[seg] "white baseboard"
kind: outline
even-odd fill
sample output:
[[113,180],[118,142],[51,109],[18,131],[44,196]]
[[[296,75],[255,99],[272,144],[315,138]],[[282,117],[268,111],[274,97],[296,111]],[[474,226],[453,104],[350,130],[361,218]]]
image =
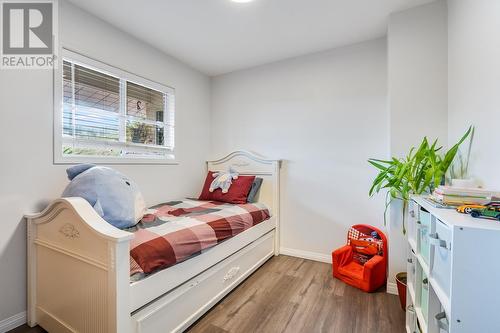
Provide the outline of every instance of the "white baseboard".
[[8,318],[4,319],[0,321],[0,333],[4,333],[15,328],[24,324],[25,324],[27,319],[26,312],[24,311]]
[[391,294],[398,295],[397,284],[394,282],[387,282],[387,286],[386,289],[387,293]]
[[280,250],[280,254],[312,260],[327,263],[332,263],[332,259],[330,254],[324,254],[320,253],[301,250],[281,247]]

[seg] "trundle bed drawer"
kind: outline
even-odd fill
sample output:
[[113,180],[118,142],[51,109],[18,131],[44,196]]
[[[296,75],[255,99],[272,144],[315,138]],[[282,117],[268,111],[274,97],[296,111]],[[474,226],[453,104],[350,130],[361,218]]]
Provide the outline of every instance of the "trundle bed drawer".
[[[206,311],[235,287],[238,283],[261,265],[269,258],[274,255],[274,230],[273,230],[240,250],[219,263],[143,308],[132,315],[132,332],[150,333],[157,332],[175,332],[182,331],[190,325]],[[218,295],[213,297],[216,290]]]

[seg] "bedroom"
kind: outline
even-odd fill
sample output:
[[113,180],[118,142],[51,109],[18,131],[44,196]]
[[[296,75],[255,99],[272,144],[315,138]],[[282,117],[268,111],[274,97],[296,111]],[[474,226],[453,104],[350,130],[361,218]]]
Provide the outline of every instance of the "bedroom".
[[[0,331],[36,332],[49,331],[149,332],[153,331],[274,332],[392,332],[415,331],[407,307],[422,305],[421,298],[408,290],[406,312],[401,309],[395,276],[408,270],[410,228],[404,235],[402,227],[412,220],[403,213],[400,200],[391,204],[384,224],[385,192],[367,195],[378,172],[367,159],[403,158],[426,137],[450,149],[472,125],[474,129],[469,175],[484,189],[500,190],[496,153],[500,74],[500,2],[489,0],[410,0],[351,1],[259,0],[240,2],[228,0],[96,1],[40,1],[53,5],[48,13],[37,6],[31,12],[17,2],[2,1],[2,58],[0,76],[2,174],[0,192],[4,228],[0,238]],[[65,206],[64,211],[73,216],[59,215],[56,201],[70,183],[65,170],[82,162],[113,168],[137,184],[148,208],[163,203],[199,197],[209,171],[226,171],[231,165],[243,180],[253,176],[264,179],[256,200],[270,208],[270,218],[213,247],[208,245],[200,254],[129,285],[129,243],[97,254],[96,260],[57,241],[68,238],[56,228],[54,234],[43,229],[71,219],[80,236],[77,240],[97,251],[102,236],[83,242],[84,227],[118,237],[129,237],[107,223],[87,204]],[[345,245],[349,227],[359,224],[372,225],[388,237],[387,282],[373,293],[366,293],[332,276],[332,252]],[[466,251],[454,261],[454,267],[466,263],[467,281],[480,281],[465,298],[431,293],[428,312],[445,313],[451,332],[500,331],[500,320],[493,315],[479,322],[478,313],[488,314],[499,302],[487,296],[500,292],[493,279],[500,269],[493,259],[487,268],[473,269]],[[52,258],[57,251],[91,261],[99,273],[94,282],[109,291],[109,298],[95,297],[95,303],[76,302],[79,289],[69,288],[44,300],[44,290],[72,284],[71,274],[59,281],[40,274],[43,267],[64,270],[63,260]],[[100,125],[107,127],[102,145],[89,147],[77,139],[76,112],[91,101],[98,105]],[[187,304],[185,310],[165,322],[154,316],[156,308],[172,311],[168,298],[192,284],[198,298],[182,293],[174,304]],[[52,44],[51,55],[57,56],[53,69],[36,50],[9,50],[32,44]],[[439,332],[434,319],[415,313],[421,331]],[[47,209],[51,218],[27,235],[32,216]],[[206,281],[204,272],[230,281],[220,290]],[[92,97],[74,92],[76,84],[90,86],[97,95]],[[481,239],[472,241],[476,247],[497,235],[494,223],[493,230]],[[469,304],[464,315],[453,309],[454,298],[461,304]],[[49,42],[37,26],[51,22]],[[433,292],[440,279],[432,280],[432,270],[419,269],[428,276]],[[161,97],[161,114],[146,112]],[[232,255],[242,255],[241,265],[228,263]],[[140,130],[126,122],[140,118],[139,125],[151,130]],[[113,254],[125,254],[126,260],[117,265]],[[37,249],[52,246],[45,259]],[[86,277],[76,284],[85,294]],[[47,302],[62,314],[47,312]],[[96,305],[105,307],[97,314],[89,310]],[[29,64],[32,54],[43,60]],[[464,217],[456,213],[446,224]],[[118,148],[131,154],[113,155]],[[79,219],[83,208],[90,219]],[[491,221],[473,219],[477,226]],[[449,281],[464,283],[453,274]],[[90,321],[102,326],[91,329]],[[87,312],[82,320],[73,317]]]

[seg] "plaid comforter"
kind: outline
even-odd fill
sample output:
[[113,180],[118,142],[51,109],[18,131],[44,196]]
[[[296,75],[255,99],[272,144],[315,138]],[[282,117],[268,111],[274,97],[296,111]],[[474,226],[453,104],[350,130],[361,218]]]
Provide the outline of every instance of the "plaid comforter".
[[270,218],[269,210],[261,203],[249,204],[231,204],[185,199],[187,200],[167,202],[150,208],[147,213],[137,225],[125,230],[134,233],[134,238],[131,242],[130,257],[130,264],[132,280],[137,280],[151,273],[174,265],[187,259],[236,235],[249,228]]

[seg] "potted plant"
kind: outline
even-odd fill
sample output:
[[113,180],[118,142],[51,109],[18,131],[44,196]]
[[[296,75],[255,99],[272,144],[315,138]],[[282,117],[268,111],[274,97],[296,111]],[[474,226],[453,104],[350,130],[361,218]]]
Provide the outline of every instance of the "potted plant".
[[474,128],[473,126],[469,137],[469,141],[467,146],[467,150],[464,157],[464,155],[460,149],[458,152],[457,157],[450,167],[450,180],[451,186],[455,187],[466,188],[477,188],[477,183],[475,179],[470,177],[469,172],[469,163],[471,151],[474,135]]
[[403,204],[403,208],[402,212],[403,216],[403,233],[405,233],[405,212],[411,195],[419,195],[425,193],[430,193],[438,186],[444,182],[444,178],[458,151],[459,147],[471,133],[474,128],[471,126],[459,141],[454,145],[442,156],[440,154],[442,147],[438,145],[437,139],[430,145],[426,137],[424,137],[418,149],[412,147],[406,157],[397,159],[393,156],[391,160],[369,159],[368,162],[380,171],[375,178],[369,191],[370,197],[381,191],[386,191],[386,195],[384,217],[384,223],[386,223],[386,217],[387,209],[394,200],[401,200]]
[[400,304],[404,312],[406,308],[406,298],[407,278],[407,273],[405,272],[401,272],[397,274],[396,275],[396,281],[398,293],[400,301]]
[[131,124],[127,125],[127,131],[129,135],[129,141],[133,142],[134,143],[147,143],[148,137],[148,129],[147,124],[139,122],[132,122]]
[[[454,145],[442,156],[440,154],[442,147],[438,146],[437,139],[431,145],[425,136],[418,148],[411,148],[406,157],[398,159],[394,157],[390,160],[369,159],[368,162],[380,171],[374,180],[369,192],[370,197],[383,190],[386,191],[386,195],[384,217],[384,224],[386,224],[386,214],[388,208],[394,200],[402,200],[402,224],[403,234],[406,233],[405,225],[406,215],[406,211],[411,195],[419,195],[423,193],[430,193],[438,186],[443,183],[446,173],[453,162],[460,146],[472,132],[474,128],[470,127],[459,141]],[[396,275],[399,296],[402,307],[405,308],[406,296],[406,272],[401,272]]]

